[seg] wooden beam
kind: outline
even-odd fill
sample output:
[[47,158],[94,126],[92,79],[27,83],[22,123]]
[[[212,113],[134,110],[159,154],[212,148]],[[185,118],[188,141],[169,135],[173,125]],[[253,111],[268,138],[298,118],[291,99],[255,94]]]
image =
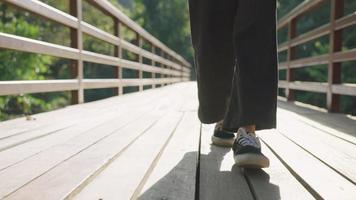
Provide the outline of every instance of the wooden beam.
[[[151,52],[154,54],[156,54],[156,48],[153,44],[152,42],[151,45]],[[153,60],[151,60],[151,64],[152,66],[156,66],[156,62]],[[156,73],[150,73],[152,74],[152,78],[156,78]],[[156,88],[156,84],[154,84],[153,83],[152,88]]]
[[305,13],[316,7],[322,3],[326,1],[324,0],[305,0],[304,2],[300,4],[294,9],[287,14],[278,21],[277,29],[279,29],[287,25],[291,20],[296,18],[300,15]]
[[327,83],[317,82],[312,82],[298,81],[288,82],[288,88],[290,88],[294,90],[308,91],[313,92],[326,93],[327,91],[327,87],[328,87]]
[[[137,32],[136,37],[137,37],[136,39],[138,44],[136,45],[139,46],[141,48],[143,48],[143,39]],[[143,56],[140,54],[138,54],[137,61],[142,64],[143,64]],[[143,72],[142,70],[138,70],[138,77],[139,79],[143,79]],[[143,91],[143,85],[139,85],[139,91]]]
[[333,54],[336,52],[341,51],[342,45],[342,35],[341,30],[335,30],[335,25],[337,19],[343,16],[344,4],[344,0],[331,0],[330,23],[331,24],[330,29],[330,39],[329,44],[330,46],[328,72],[328,80],[327,103],[327,107],[328,111],[333,112],[339,112],[340,108],[340,94],[333,94],[332,87],[333,84],[337,84],[341,83],[341,63],[334,62],[333,58]]
[[[27,10],[35,14],[48,19],[62,24],[71,28],[77,29],[78,18],[77,20],[75,13],[71,15],[50,6],[44,3],[37,0],[20,1],[18,0],[6,0],[6,2],[19,8]],[[100,29],[83,21],[81,21],[82,32],[107,42],[115,45],[118,43],[122,43],[122,47],[135,53],[142,53],[146,58],[153,59],[157,61],[162,62],[168,65],[172,65],[174,69],[180,70],[180,66],[178,64],[171,61],[167,59],[162,58],[138,47],[134,45]],[[117,19],[116,17],[113,18]],[[69,12],[72,13],[72,11]]]
[[[294,72],[292,68],[291,67],[291,61],[294,59],[295,55],[295,48],[291,46],[291,42],[292,40],[296,35],[296,25],[297,19],[295,18],[291,20],[288,25],[288,42],[287,61],[288,65],[287,66],[287,74],[286,81],[289,82],[290,82],[294,80]],[[285,90],[286,97],[288,101],[293,101],[295,97],[294,96],[294,91],[292,90],[288,87],[286,87]]]
[[83,45],[82,33],[81,29],[82,13],[82,4],[81,0],[72,0],[74,1],[70,1],[70,13],[77,18],[77,27],[75,28],[71,28],[71,47],[74,48],[78,49],[79,53],[79,55],[78,59],[74,60],[72,60],[70,65],[71,67],[71,74],[72,78],[76,78],[78,81],[78,90],[72,92],[72,104],[83,103],[84,103],[84,90],[82,85],[83,73],[84,69],[83,68],[83,61],[82,57]]
[[352,96],[356,96],[356,84],[349,84],[346,83],[342,84],[333,84],[332,86],[332,90],[333,94],[347,95]]
[[78,90],[79,88],[78,83],[76,79],[71,79],[67,80],[42,80],[20,81],[0,81],[0,95],[15,95],[24,94],[35,93],[48,92],[69,91]]

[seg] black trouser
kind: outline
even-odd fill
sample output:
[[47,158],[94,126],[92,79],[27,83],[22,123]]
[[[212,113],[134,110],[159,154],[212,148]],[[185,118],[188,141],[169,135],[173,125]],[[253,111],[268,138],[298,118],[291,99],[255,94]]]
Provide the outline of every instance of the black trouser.
[[224,119],[223,125],[226,129],[235,130],[242,126],[256,124],[256,130],[276,128],[276,112],[278,81],[276,40],[276,0],[189,0],[192,40],[195,53],[195,64],[197,75],[199,106],[199,118],[204,123],[214,123]]

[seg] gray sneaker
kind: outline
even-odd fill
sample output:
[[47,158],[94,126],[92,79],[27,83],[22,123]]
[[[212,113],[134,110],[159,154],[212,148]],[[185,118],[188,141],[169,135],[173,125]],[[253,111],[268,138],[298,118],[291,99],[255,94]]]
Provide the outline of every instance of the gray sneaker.
[[269,167],[269,160],[266,156],[262,154],[261,149],[261,145],[258,137],[254,136],[255,135],[248,134],[244,128],[239,128],[236,139],[235,140],[232,147],[234,154],[234,159],[237,166],[248,168],[264,168]]

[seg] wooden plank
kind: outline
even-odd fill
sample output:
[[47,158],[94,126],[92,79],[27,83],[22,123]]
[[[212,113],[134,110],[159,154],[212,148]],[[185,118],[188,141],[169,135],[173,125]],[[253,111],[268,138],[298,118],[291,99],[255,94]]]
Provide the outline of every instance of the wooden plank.
[[[281,162],[263,142],[261,142],[262,148],[263,153],[270,159],[270,167],[268,168],[256,170],[245,170],[245,175],[251,187],[254,194],[255,199],[271,200],[282,199],[293,199],[298,200],[302,199],[305,200],[314,198],[297,180],[288,170]],[[257,134],[258,134],[263,131],[258,131]]]
[[336,30],[340,30],[353,25],[356,24],[356,13],[352,13],[346,16],[344,16],[338,19],[336,19],[335,24],[335,28]]
[[[317,92],[321,92],[325,93],[327,90],[327,83],[314,82],[298,81],[293,81],[291,82],[287,82],[288,89],[289,88],[296,90],[308,91]],[[284,83],[286,82],[281,82]]]
[[42,80],[20,81],[0,81],[0,95],[9,95],[22,94],[35,93],[46,92],[67,91],[75,90],[79,89],[78,80],[70,79],[72,80]]
[[4,0],[4,1],[13,5],[27,10],[31,12],[39,15],[57,22],[70,27],[73,28],[77,28],[77,18],[74,17],[64,12],[57,9],[37,0],[25,0],[27,1],[19,0]]
[[329,54],[324,54],[326,55],[320,55],[304,58],[297,59],[290,62],[290,67],[293,68],[298,68],[310,66],[317,65],[327,64],[329,60]]
[[[36,93],[47,92],[64,91],[79,90],[79,84],[78,80],[58,80],[22,81],[0,81],[0,95],[10,95],[21,94]],[[147,78],[145,79],[83,79],[82,84],[84,89],[112,88],[119,86],[127,86],[146,85],[166,83],[174,83],[182,81],[178,78],[174,78],[158,79]]]
[[305,43],[318,38],[324,36],[328,34],[330,34],[330,26],[332,26],[328,23],[312,30],[297,36],[290,41],[290,45],[294,47],[303,43]]
[[36,53],[49,55],[63,58],[72,59],[76,60],[79,59],[79,50],[74,48],[66,47],[61,45],[53,44],[46,42],[36,40],[23,37],[0,32],[0,46],[1,48],[17,50],[33,53]]
[[354,96],[356,96],[356,84],[334,84],[333,83],[332,88],[333,93],[338,94]]
[[112,88],[120,86],[124,87],[128,86],[149,85],[153,84],[170,83],[176,83],[182,81],[178,78],[169,78],[161,79],[146,78],[142,79],[87,79],[83,80],[83,84],[85,89],[106,88]]
[[[149,113],[153,110],[147,109],[147,105],[119,117],[113,120],[109,123],[91,130],[89,132],[77,136],[64,143],[56,145],[28,159],[5,170],[1,171],[0,176],[2,180],[10,180],[7,182],[1,182],[0,191],[0,196],[3,197],[13,193],[21,187],[29,184],[30,181],[37,180],[38,176],[45,173],[49,170],[63,162],[73,157],[77,154],[93,146],[97,143],[114,134],[130,122],[132,122],[140,116],[145,116],[144,113]],[[166,99],[163,99],[166,103],[158,105],[155,109],[164,111],[164,110],[169,108],[168,104],[172,104],[171,97]],[[9,177],[14,177],[15,175],[17,179],[12,179]],[[174,97],[180,94],[179,93],[172,96]],[[133,124],[137,126],[137,124],[133,122]],[[19,172],[23,172],[20,175]]]
[[184,84],[176,84],[169,87],[162,88],[155,90],[148,90],[138,93],[133,93],[127,94],[122,97],[118,98],[113,97],[97,101],[86,103],[80,106],[76,105],[72,106],[68,106],[64,108],[48,112],[45,112],[33,115],[36,120],[27,121],[24,117],[2,122],[0,124],[0,139],[12,136],[13,135],[26,133],[27,131],[34,130],[41,127],[50,125],[54,123],[58,123],[64,120],[69,121],[83,115],[90,116],[95,114],[100,114],[99,111],[106,112],[110,109],[110,106],[125,104],[132,101],[132,99],[139,99],[143,97],[148,98],[158,95],[158,93],[165,91],[166,92],[172,89],[175,89],[180,87],[184,87]]
[[27,132],[26,134],[21,134],[15,135],[12,137],[8,137],[1,140],[0,141],[0,152],[31,141],[54,134],[55,134],[61,131],[69,128],[73,126],[77,122],[73,121],[69,123],[59,123],[49,127],[46,127]]
[[151,117],[151,120],[144,118],[146,120],[137,120],[140,124],[133,123],[120,131],[116,131],[107,138],[104,139],[96,144],[91,146],[73,157],[67,161],[65,161],[50,171],[26,185],[8,197],[8,199],[22,199],[28,196],[37,199],[63,199],[77,187],[85,183],[85,181],[97,172],[101,171],[101,169],[115,157],[120,155],[122,150],[128,147],[131,142],[136,140],[147,128],[151,126],[155,119]]
[[285,136],[297,144],[316,157],[321,160],[332,168],[336,171],[344,176],[356,185],[356,173],[353,166],[356,166],[356,145],[350,143],[340,139],[328,134],[326,134],[322,131],[290,117],[286,114],[281,114],[284,112],[279,112],[279,121],[278,130]]
[[244,200],[253,199],[253,197],[245,178],[243,173],[240,168],[234,165],[233,154],[230,148],[224,148],[211,145],[211,136],[213,133],[214,125],[203,125],[201,134],[200,169],[200,179],[199,198],[206,200],[227,199]]
[[144,106],[148,106],[153,107],[161,102],[162,97],[169,97],[166,90],[164,94],[160,91],[157,91],[155,97],[153,98],[150,96],[146,96],[143,100],[137,101],[131,98],[126,101],[116,101],[119,102],[115,105],[108,104],[100,107],[108,107],[108,109],[104,111],[100,110],[94,114],[85,114],[80,118],[85,118],[76,124],[76,125],[61,131],[59,131],[55,134],[49,136],[43,137],[19,146],[14,147],[5,151],[0,152],[0,171],[26,159],[45,150],[46,149],[64,142],[69,139],[78,136],[76,135],[84,134],[92,129],[100,127],[105,127],[105,124],[110,124],[114,119],[114,121],[119,117],[127,113],[132,111],[137,108]]
[[[119,157],[114,161],[100,174],[85,187],[73,192],[70,196],[76,195],[73,199],[86,199],[89,197],[108,199],[129,199],[133,194],[141,182],[146,173],[153,167],[152,163],[159,159],[161,153],[173,134],[176,126],[181,116],[178,111],[180,105],[174,105],[170,108],[170,112],[159,121],[140,138],[136,141]],[[191,88],[188,84],[189,87],[184,90],[191,90]],[[126,179],[122,179],[122,177],[129,177]],[[186,98],[181,99],[186,101]],[[181,96],[185,93],[178,95]]]
[[356,60],[356,49],[352,49],[350,50],[335,52],[333,55],[333,61],[336,62],[343,62],[352,61]]
[[[48,55],[70,59],[78,60],[80,56],[80,53],[78,49],[76,49],[59,45],[27,38],[26,37],[16,36],[9,34],[4,33],[0,33],[0,48],[10,49],[28,52]],[[160,73],[165,74],[180,75],[180,72],[176,70],[162,69],[152,66],[122,59],[111,56],[101,54],[82,50],[82,58],[84,61],[115,66],[119,65],[125,68],[147,71],[148,72]]]
[[263,140],[283,161],[293,172],[297,178],[311,193],[316,199],[353,199],[356,195],[356,189],[355,185],[344,178],[323,163],[288,139],[283,136],[276,130],[271,130],[270,132],[266,131],[262,134],[259,135]]
[[287,103],[279,101],[278,106],[279,110],[283,109],[283,112],[287,112],[288,115],[313,127],[323,131],[325,133],[330,134],[334,136],[354,144],[356,144],[356,135],[355,131],[356,127],[356,120],[351,118],[344,114],[332,113],[327,113],[326,110],[317,110],[310,106],[310,105],[298,102],[294,103]]
[[[63,115],[64,119],[59,119],[56,121],[46,120],[47,122],[51,122],[53,123],[49,123],[45,126],[42,127],[44,128],[35,129],[32,131],[25,132],[21,134],[10,135],[7,133],[3,134],[1,139],[0,142],[0,151],[28,142],[42,137],[46,137],[52,134],[57,134],[62,130],[64,130],[77,124],[84,122],[85,116],[90,117],[95,117],[95,114],[100,114],[100,112],[95,112],[97,110],[93,110],[94,112],[87,112],[91,110],[83,109],[78,112],[78,111],[68,117],[64,116]],[[105,113],[105,110],[101,111]],[[113,107],[110,109],[114,109]],[[107,113],[108,109],[106,109]]]
[[186,112],[182,121],[176,130],[170,142],[157,163],[153,171],[148,178],[141,191],[136,191],[137,196],[133,196],[141,200],[161,199],[180,200],[180,199],[191,200],[195,199],[196,181],[197,166],[198,162],[199,146],[199,136],[201,123],[197,117],[197,112]]
[[[84,188],[82,192],[77,195],[74,199],[87,199],[88,195],[90,198],[115,199],[130,199],[134,192],[149,169],[151,164],[163,148],[165,143],[169,141],[170,136],[173,134],[174,130],[183,115],[177,112],[171,112],[160,120],[141,137],[129,147],[109,166],[91,182]],[[123,180],[122,177],[128,177]]]

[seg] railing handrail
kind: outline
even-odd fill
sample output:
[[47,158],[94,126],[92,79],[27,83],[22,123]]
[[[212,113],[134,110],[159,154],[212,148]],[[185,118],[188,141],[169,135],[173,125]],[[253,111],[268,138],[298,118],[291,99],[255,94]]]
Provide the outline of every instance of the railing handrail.
[[[191,66],[186,60],[165,45],[146,31],[106,0],[94,1],[96,0],[88,0],[93,6],[112,17],[114,21],[115,34],[108,33],[87,23],[82,20],[82,0],[70,0],[71,15],[37,0],[4,0],[4,2],[33,13],[71,28],[71,31],[75,30],[75,34],[71,34],[71,47],[51,43],[5,33],[0,33],[0,47],[20,51],[44,54],[68,59],[75,60],[76,73],[72,76],[76,79],[62,80],[32,81],[0,81],[0,95],[7,95],[42,92],[65,91],[70,90],[75,97],[75,102],[80,103],[84,101],[83,96],[84,89],[103,88],[118,88],[117,94],[122,94],[124,86],[139,86],[139,91],[143,90],[143,85],[152,85],[153,89],[158,84],[162,85],[169,84],[181,81],[189,80]],[[117,67],[118,71],[116,75],[117,79],[83,79],[83,61],[109,65]],[[82,35],[84,33],[114,45],[115,49],[115,55],[111,56],[83,50],[83,46]],[[124,26],[136,33],[137,46],[121,38],[119,29]],[[139,74],[139,79],[122,79],[122,68],[137,70]],[[126,60],[122,58],[122,50],[124,49],[138,55],[137,61]],[[151,51],[143,49],[143,40],[147,40],[151,45]],[[143,71],[152,73],[152,78],[143,78]],[[143,64],[143,57],[151,59],[151,65]],[[157,55],[155,52],[156,48],[161,49],[161,54]],[[164,76],[156,79],[156,74],[161,74]],[[160,67],[155,67],[158,63]]]
[[182,62],[187,66],[190,66],[190,63],[185,60],[184,58],[174,51],[169,48],[164,44],[140,26],[121,11],[109,2],[106,0],[90,0],[94,2],[103,9],[108,12],[113,16],[116,17],[123,23],[139,34],[147,40],[154,44],[158,47],[162,49],[170,54],[175,57]]
[[[338,112],[340,107],[339,96],[344,95],[356,96],[356,84],[341,82],[341,63],[343,62],[356,60],[356,49],[342,51],[342,37],[341,33],[342,29],[350,26],[356,24],[356,13],[354,13],[344,16],[343,13],[344,0],[330,0],[331,4],[330,15],[330,22],[301,34],[297,36],[296,29],[296,22],[300,16],[320,6],[327,1],[323,0],[306,0],[279,20],[277,27],[278,30],[288,26],[288,37],[287,41],[279,45],[278,52],[287,51],[287,61],[279,64],[279,70],[286,70],[286,80],[279,80],[279,88],[285,88],[286,92],[286,96],[288,100],[294,100],[294,90],[298,90],[325,93],[327,94],[327,107],[330,112]],[[326,35],[330,36],[329,48],[330,46],[330,52],[326,54],[301,58],[296,59],[295,54],[295,47]],[[328,82],[324,83],[317,82],[295,81],[294,78],[294,69],[304,67],[321,64],[328,64]]]

